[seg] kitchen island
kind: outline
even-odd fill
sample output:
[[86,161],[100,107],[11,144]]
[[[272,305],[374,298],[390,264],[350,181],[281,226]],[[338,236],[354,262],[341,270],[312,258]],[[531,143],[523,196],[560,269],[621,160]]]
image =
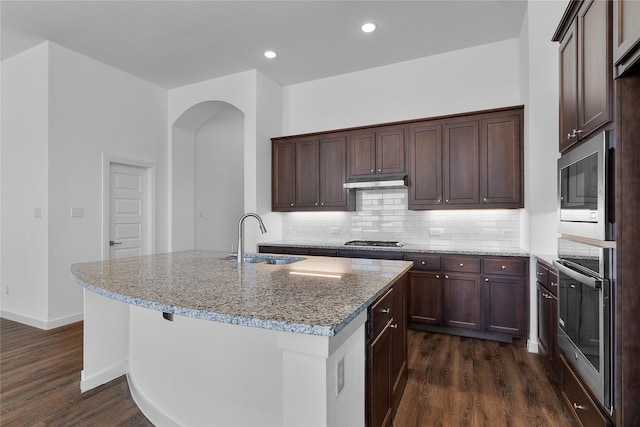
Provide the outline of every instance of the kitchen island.
[[[308,256],[284,265],[263,262],[238,264],[225,252],[186,251],[180,252],[72,265],[71,271],[76,282],[85,288],[84,363],[80,388],[85,391],[126,373],[134,398],[151,421],[160,425],[363,425],[365,409],[365,325],[368,307],[411,268],[412,262],[318,257]],[[345,368],[339,373],[345,378],[338,393],[338,365]]]

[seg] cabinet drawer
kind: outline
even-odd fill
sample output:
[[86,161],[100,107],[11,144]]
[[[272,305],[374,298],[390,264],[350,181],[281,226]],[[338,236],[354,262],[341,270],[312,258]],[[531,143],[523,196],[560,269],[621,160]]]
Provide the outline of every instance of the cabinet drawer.
[[598,406],[592,399],[564,358],[565,357],[561,357],[562,382],[561,389],[561,393],[565,404],[568,408],[571,414],[579,419],[582,425],[587,426],[598,426],[607,427],[611,425],[607,419],[598,408]]
[[441,257],[437,255],[423,255],[405,254],[405,260],[414,262],[413,270],[434,270],[439,271],[441,268]]
[[386,293],[370,306],[369,310],[370,332],[371,333],[370,338],[375,338],[384,328],[388,322],[393,316],[392,310],[394,306],[394,289],[392,286]]
[[546,287],[548,287],[549,275],[549,269],[539,262],[537,262],[536,265],[536,280],[541,283]]
[[445,271],[462,272],[476,273],[480,273],[481,269],[481,258],[463,257],[443,257],[443,268]]
[[524,276],[525,274],[526,261],[524,259],[512,258],[497,258],[495,259],[484,259],[483,262],[484,274],[504,275]]

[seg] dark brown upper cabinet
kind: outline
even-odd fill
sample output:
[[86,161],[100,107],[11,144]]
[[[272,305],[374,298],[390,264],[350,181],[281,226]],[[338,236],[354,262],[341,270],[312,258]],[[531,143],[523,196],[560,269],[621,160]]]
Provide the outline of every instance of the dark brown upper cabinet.
[[522,128],[523,110],[497,114],[489,118],[481,119],[480,124],[480,194],[481,203],[485,205],[516,208],[523,207],[523,145]]
[[273,138],[272,143],[272,211],[323,210],[353,210],[355,206],[354,195],[342,187],[346,177],[346,134],[336,134],[291,138]]
[[613,0],[613,57],[616,68],[616,76],[621,76],[629,69],[640,60],[640,2],[636,0]]
[[347,156],[347,179],[355,179],[402,175],[406,173],[406,126],[390,126],[379,128],[358,130],[350,132],[349,136]]
[[409,209],[514,208],[523,207],[523,107],[516,107],[479,114],[419,122],[409,125]]
[[560,72],[560,121],[559,150],[563,152],[601,128],[612,120],[612,107],[613,81],[611,24],[612,4],[608,1],[591,0],[582,2],[571,2],[552,40],[560,42],[559,56]]

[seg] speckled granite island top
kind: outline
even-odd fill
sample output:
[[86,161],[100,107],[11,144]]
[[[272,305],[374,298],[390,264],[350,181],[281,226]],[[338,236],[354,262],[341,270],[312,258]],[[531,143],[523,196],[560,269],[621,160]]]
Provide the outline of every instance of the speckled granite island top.
[[412,266],[412,262],[306,256],[300,261],[285,265],[273,265],[261,263],[239,265],[227,253],[207,251],[185,251],[96,262],[73,264],[70,271],[78,284],[91,291],[122,302],[164,312],[207,320],[267,329],[316,335],[333,336],[341,330]]

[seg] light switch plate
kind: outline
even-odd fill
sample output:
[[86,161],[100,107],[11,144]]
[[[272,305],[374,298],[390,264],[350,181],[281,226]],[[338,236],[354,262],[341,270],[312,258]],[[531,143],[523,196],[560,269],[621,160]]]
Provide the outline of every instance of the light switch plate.
[[83,215],[83,208],[79,207],[71,207],[71,217],[82,217]]

